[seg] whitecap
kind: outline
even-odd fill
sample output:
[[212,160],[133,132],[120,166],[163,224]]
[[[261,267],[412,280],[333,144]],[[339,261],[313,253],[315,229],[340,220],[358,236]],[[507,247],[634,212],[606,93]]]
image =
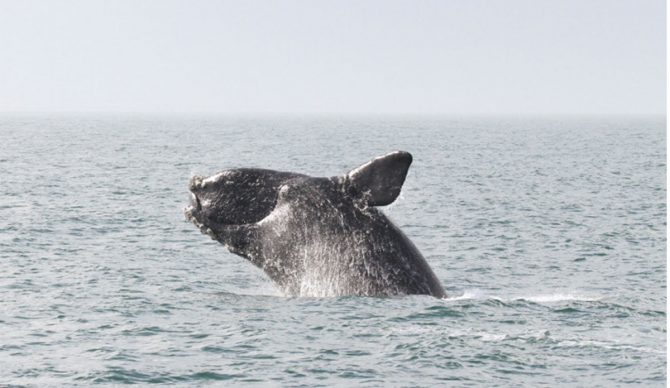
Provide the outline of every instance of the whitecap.
[[441,299],[447,301],[455,301],[475,299],[487,299],[492,298],[486,294],[483,290],[477,289],[470,290],[464,290],[463,294],[456,296],[449,296]]
[[553,293],[518,296],[502,296],[489,294],[480,289],[472,289],[468,290],[464,290],[461,295],[445,297],[441,300],[448,301],[475,300],[495,300],[503,302],[526,301],[536,303],[552,303],[578,301],[583,301],[588,302],[595,301],[599,301],[603,298],[594,296],[574,293]]
[[557,294],[543,294],[527,296],[517,297],[512,300],[523,300],[535,303],[552,303],[561,302],[580,301],[584,301],[588,302],[593,301],[598,301],[602,298],[592,296],[573,294],[555,293]]

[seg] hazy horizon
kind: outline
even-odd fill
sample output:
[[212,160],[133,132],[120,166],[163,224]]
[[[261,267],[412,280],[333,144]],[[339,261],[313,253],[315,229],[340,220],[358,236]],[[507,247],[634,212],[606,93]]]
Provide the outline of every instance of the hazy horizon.
[[402,112],[270,112],[226,112],[204,111],[77,111],[29,111],[0,111],[0,117],[34,117],[38,118],[53,117],[98,117],[103,118],[122,117],[182,117],[187,118],[191,117],[210,118],[261,118],[326,118],[340,117],[356,119],[357,118],[405,118],[466,119],[513,119],[517,118],[560,119],[618,118],[666,119],[666,112],[654,113],[490,113],[472,113],[468,114],[448,113]]
[[248,116],[321,116],[429,116],[452,117],[547,116],[666,116],[666,2],[655,0],[537,2],[528,0],[493,2],[478,0],[466,2],[451,1],[279,2],[179,1],[93,1],[5,1],[0,4],[0,44],[6,57],[0,63],[0,112],[7,114],[149,114]]

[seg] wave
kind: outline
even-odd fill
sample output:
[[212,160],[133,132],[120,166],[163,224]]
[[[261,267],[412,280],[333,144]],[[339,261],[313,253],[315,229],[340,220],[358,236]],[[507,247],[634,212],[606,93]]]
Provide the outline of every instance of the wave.
[[512,300],[523,300],[535,303],[551,303],[560,302],[581,301],[590,302],[595,301],[599,301],[603,298],[583,295],[558,293],[556,294],[543,294],[531,296],[527,296],[519,297]]
[[471,289],[469,290],[464,290],[461,295],[444,298],[442,300],[449,301],[474,300],[495,300],[505,302],[526,301],[539,304],[548,303],[573,302],[573,301],[586,302],[593,302],[602,300],[602,297],[575,293],[566,293],[562,292],[519,296],[502,296],[491,294],[479,289]]

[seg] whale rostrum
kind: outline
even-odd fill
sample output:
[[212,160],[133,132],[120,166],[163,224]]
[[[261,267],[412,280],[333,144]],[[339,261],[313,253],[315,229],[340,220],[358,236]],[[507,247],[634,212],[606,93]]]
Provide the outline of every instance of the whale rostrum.
[[242,168],[226,170],[207,178],[195,176],[190,179],[191,204],[185,209],[185,216],[204,233],[226,246],[230,251],[247,259],[266,273],[287,296],[342,296],[346,295],[383,296],[410,294],[422,294],[445,297],[445,291],[428,264],[414,244],[376,207],[391,204],[399,195],[413,157],[408,152],[396,151],[376,158],[341,176],[329,177],[312,177],[296,173],[252,168]]

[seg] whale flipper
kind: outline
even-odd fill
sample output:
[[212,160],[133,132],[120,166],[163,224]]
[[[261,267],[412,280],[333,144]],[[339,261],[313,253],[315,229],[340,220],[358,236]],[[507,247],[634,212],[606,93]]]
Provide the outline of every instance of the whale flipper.
[[349,172],[346,176],[347,181],[353,188],[355,192],[361,193],[367,201],[367,206],[383,206],[391,204],[399,195],[413,158],[409,152],[397,151],[376,158]]

